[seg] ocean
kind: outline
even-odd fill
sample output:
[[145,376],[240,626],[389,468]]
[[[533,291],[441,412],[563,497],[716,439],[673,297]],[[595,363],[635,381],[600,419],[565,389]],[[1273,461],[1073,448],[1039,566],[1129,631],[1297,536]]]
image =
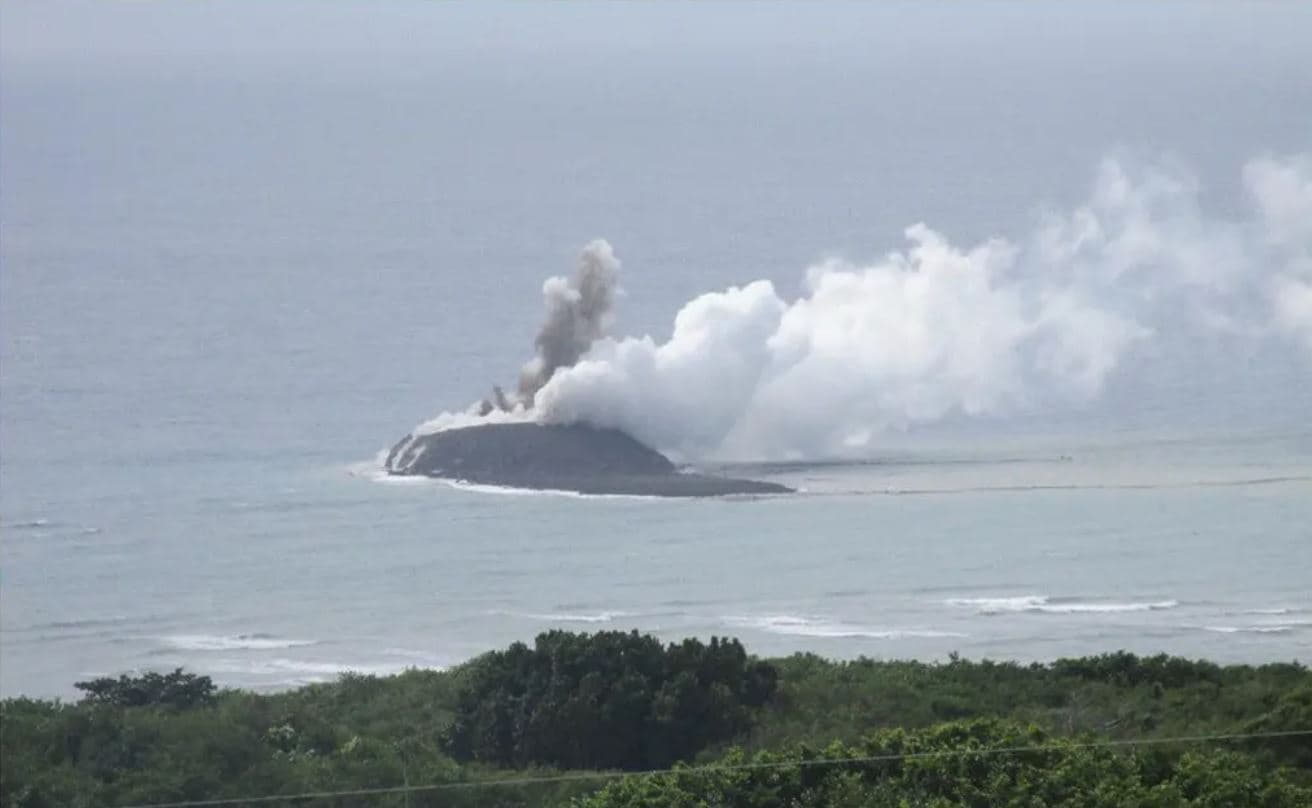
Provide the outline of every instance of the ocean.
[[[1205,298],[1142,285],[1106,287],[1119,312],[1155,295],[1151,322],[1090,392],[1047,394],[982,413],[963,405],[893,423],[883,418],[858,452],[717,466],[799,487],[796,496],[691,501],[578,497],[385,478],[375,457],[418,423],[510,383],[533,350],[545,277],[568,273],[585,243],[606,237],[624,263],[615,332],[667,339],[679,308],[698,295],[767,278],[788,301],[807,295],[807,270],[832,257],[867,263],[906,247],[905,228],[923,221],[965,249],[996,236],[1025,244],[1053,211],[1081,210],[1107,161],[1189,179],[1163,230],[1200,243],[1221,232],[1246,245],[1257,226],[1245,166],[1312,153],[1312,9],[1294,4],[805,4],[443,5],[12,2],[0,12],[0,694],[69,697],[84,677],[183,666],[228,685],[266,689],[415,666],[444,667],[548,629],[640,629],[668,637],[734,635],[760,654],[1041,660],[1121,649],[1249,662],[1304,660],[1312,640],[1312,347],[1255,315],[1252,290]],[[806,413],[838,421],[890,406],[807,388]],[[1204,329],[1190,313],[1197,299],[1227,327]],[[1200,248],[1187,262],[1250,264]]]

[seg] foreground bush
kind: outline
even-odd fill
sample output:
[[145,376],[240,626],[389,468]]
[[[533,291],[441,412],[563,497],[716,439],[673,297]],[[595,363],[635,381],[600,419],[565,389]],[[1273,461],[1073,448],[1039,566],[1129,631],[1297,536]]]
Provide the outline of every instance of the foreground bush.
[[[583,766],[625,768],[673,760],[784,761],[773,769],[685,774],[612,783],[591,805],[684,804],[729,805],[1086,806],[1261,806],[1312,805],[1312,738],[1295,735],[1230,742],[1082,749],[1060,739],[1121,740],[1252,732],[1288,732],[1312,728],[1312,673],[1300,664],[1232,665],[1117,654],[1031,665],[988,662],[831,661],[807,654],[758,663],[736,641],[688,641],[670,646],[635,634],[574,635],[554,632],[447,671],[414,670],[391,677],[342,676],[338,681],[268,695],[216,689],[207,678],[178,671],[82,682],[79,703],[17,698],[0,701],[0,806],[7,808],[112,808],[123,805],[443,784],[449,789],[298,801],[303,808],[425,808],[429,806],[561,806],[595,792],[606,783],[577,770]],[[797,767],[798,759],[1042,743],[1055,739],[1058,749],[1005,757],[955,755],[837,766]],[[569,768],[568,781],[513,784],[523,778],[549,778]]]
[[575,769],[658,769],[691,757],[711,743],[732,738],[750,726],[753,709],[762,706],[775,692],[777,673],[771,665],[750,659],[738,641],[713,638],[708,645],[694,639],[664,647],[654,638],[636,633],[608,632],[587,635],[556,631],[540,635],[532,649],[522,644],[484,656],[472,669],[447,738],[447,749],[455,758],[518,766],[536,763]]
[[75,687],[84,692],[83,702],[103,705],[123,707],[162,706],[185,709],[214,704],[216,688],[209,677],[190,674],[179,668],[167,674],[149,672],[140,676],[123,675],[117,678],[104,677],[76,683]]
[[[1304,808],[1312,803],[1312,787],[1298,784],[1294,771],[1259,766],[1251,758],[1232,752],[1186,747],[1180,749],[1093,747],[1053,737],[1036,728],[995,720],[950,723],[919,731],[884,730],[858,743],[817,748],[798,746],[784,753],[761,752],[750,759],[735,750],[717,764],[725,769],[693,770],[616,780],[592,796],[578,800],[576,808],[608,808],[734,806],[738,808],[903,808],[907,806],[966,808],[1069,806],[1083,808],[1183,808],[1190,805],[1200,808]],[[799,761],[827,761],[812,765],[799,765]]]

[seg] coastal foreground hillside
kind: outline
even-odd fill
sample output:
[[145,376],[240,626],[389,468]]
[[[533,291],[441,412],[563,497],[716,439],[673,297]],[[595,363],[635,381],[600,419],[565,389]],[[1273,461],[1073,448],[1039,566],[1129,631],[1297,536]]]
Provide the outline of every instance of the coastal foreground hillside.
[[329,806],[575,805],[602,808],[655,805],[859,806],[1307,806],[1312,798],[1312,674],[1302,663],[1224,666],[1181,658],[1120,653],[1027,665],[953,658],[941,663],[872,660],[834,661],[807,654],[760,660],[731,638],[666,644],[635,631],[582,634],[553,631],[444,671],[417,669],[386,677],[347,675],[336,681],[272,694],[217,688],[209,678],[181,670],[79,681],[79,702],[11,698],[1,703],[0,804],[7,806],[127,806],[205,801],[239,805],[253,798],[287,796],[270,804]]

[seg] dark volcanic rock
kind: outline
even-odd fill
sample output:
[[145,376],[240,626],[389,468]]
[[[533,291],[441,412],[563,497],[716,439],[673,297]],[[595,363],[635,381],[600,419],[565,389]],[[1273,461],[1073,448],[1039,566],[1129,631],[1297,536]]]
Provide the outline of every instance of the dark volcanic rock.
[[735,494],[789,493],[791,489],[772,483],[680,472],[667,458],[620,431],[580,425],[543,425],[532,423],[487,424],[405,438],[392,448],[385,463],[388,474],[437,477],[482,484],[545,490],[564,490],[592,494],[616,494],[679,497],[713,496]]

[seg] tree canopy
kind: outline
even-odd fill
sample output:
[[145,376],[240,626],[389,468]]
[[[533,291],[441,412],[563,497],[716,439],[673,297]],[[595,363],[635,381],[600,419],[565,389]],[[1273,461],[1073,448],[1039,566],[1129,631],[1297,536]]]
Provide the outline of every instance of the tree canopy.
[[1261,806],[1265,808],[1296,808],[1312,804],[1312,785],[1297,782],[1292,772],[1262,767],[1244,754],[1208,749],[1168,752],[1091,746],[1053,737],[1037,728],[995,719],[948,723],[919,731],[884,730],[854,744],[837,743],[821,748],[799,745],[781,753],[763,752],[749,758],[735,751],[722,760],[723,770],[691,770],[615,781],[578,803],[578,808],[635,808],[659,805],[673,808],[730,805],[745,808],[792,806],[796,808],[899,808],[912,805],[939,808],[993,808],[997,806],[1077,806],[1081,808]]
[[122,675],[117,678],[105,677],[75,683],[75,687],[85,693],[83,700],[95,704],[123,707],[165,706],[181,709],[188,709],[212,704],[215,698],[216,688],[210,677],[187,673],[180,668],[166,674],[151,672],[136,676]]
[[518,766],[536,763],[571,768],[636,769],[659,768],[690,757],[710,743],[731,738],[749,726],[754,708],[762,707],[775,691],[778,674],[770,664],[750,659],[739,641],[714,638],[707,645],[693,638],[664,648],[655,638],[637,633],[605,632],[589,635],[555,631],[538,636],[533,648],[520,644],[486,655],[472,669],[447,738],[447,749],[455,758]]
[[[1312,729],[1312,673],[1300,664],[1222,665],[1169,657],[1110,654],[1041,665],[955,659],[945,662],[829,660],[808,654],[758,661],[735,640],[689,640],[669,645],[636,633],[575,634],[551,632],[445,671],[414,670],[390,677],[347,675],[336,681],[269,694],[217,689],[208,678],[178,670],[80,682],[81,699],[72,703],[21,698],[0,700],[0,806],[19,808],[84,808],[421,785],[450,788],[372,796],[371,807],[576,805],[597,808],[638,805],[851,806],[1291,806],[1312,805],[1312,739],[1305,735],[1202,743],[1089,747],[1090,743],[1252,732],[1283,732]],[[683,766],[760,764],[767,766],[602,780],[589,773]],[[340,796],[297,801],[312,808],[349,808],[360,801]],[[1038,745],[1044,750],[1004,754],[987,750]],[[815,758],[843,760],[841,764],[799,765]],[[864,758],[908,754],[912,757],[873,761]]]

